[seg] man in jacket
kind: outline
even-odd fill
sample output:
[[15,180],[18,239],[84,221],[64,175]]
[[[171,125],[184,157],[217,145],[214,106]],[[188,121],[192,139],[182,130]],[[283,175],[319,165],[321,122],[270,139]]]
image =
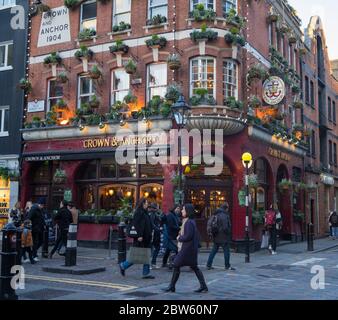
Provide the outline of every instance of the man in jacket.
[[59,255],[61,255],[59,251],[64,245],[66,247],[67,243],[67,239],[69,226],[73,221],[72,215],[68,208],[68,204],[67,201],[63,200],[60,204],[60,208],[57,213],[55,217],[55,220],[58,225],[59,229],[59,232],[57,240],[54,247],[50,253],[49,256],[50,260],[52,258],[54,253],[58,250]]
[[213,247],[210,254],[208,259],[207,266],[208,270],[214,269],[212,267],[213,260],[218,251],[219,247],[223,247],[225,266],[225,270],[236,270],[230,264],[230,252],[231,230],[231,224],[229,214],[229,206],[227,202],[220,207],[208,221],[207,227],[207,231],[209,236],[213,241]]
[[37,253],[43,242],[43,233],[45,225],[45,223],[43,209],[45,205],[45,199],[43,198],[39,198],[38,202],[32,206],[29,212],[28,216],[32,223],[32,227],[33,247],[33,257],[35,262],[39,261],[38,256],[37,258]]
[[158,255],[160,251],[161,241],[161,232],[162,230],[161,225],[161,221],[160,216],[158,212],[158,208],[156,203],[151,203],[148,208],[149,213],[151,220],[153,232],[152,243],[152,257],[151,266],[152,268],[156,268],[156,260]]

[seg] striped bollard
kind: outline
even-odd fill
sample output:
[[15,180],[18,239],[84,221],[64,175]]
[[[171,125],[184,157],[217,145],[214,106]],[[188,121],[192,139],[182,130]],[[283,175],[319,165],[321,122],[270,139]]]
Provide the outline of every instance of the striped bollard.
[[74,266],[76,265],[77,251],[77,224],[70,224],[68,234],[67,245],[65,257],[65,266]]

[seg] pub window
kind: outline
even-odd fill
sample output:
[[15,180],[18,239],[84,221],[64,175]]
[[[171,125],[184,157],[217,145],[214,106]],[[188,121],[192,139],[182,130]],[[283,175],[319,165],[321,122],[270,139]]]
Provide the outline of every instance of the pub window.
[[332,165],[333,163],[333,147],[332,142],[333,141],[329,140],[329,164]]
[[265,210],[266,208],[266,204],[265,189],[261,187],[259,187],[257,188],[256,203],[256,210],[260,211],[261,210]]
[[111,98],[112,104],[117,103],[115,102],[120,101],[122,102],[124,98],[128,93],[130,88],[130,77],[128,73],[123,69],[117,69],[112,72],[112,96]]
[[163,186],[159,184],[145,184],[140,187],[140,195],[141,199],[142,197],[146,198],[149,202],[155,203],[161,206],[162,202],[163,194]]
[[191,0],[190,3],[191,8],[190,8],[192,12],[195,8],[196,8],[198,4],[203,4],[205,9],[210,9],[214,10],[214,0]]
[[118,25],[122,22],[129,24],[131,23],[131,0],[115,0],[114,3],[113,25]]
[[237,0],[223,0],[223,15],[226,16],[230,11],[231,10],[236,10],[237,12]]
[[108,159],[102,159],[100,163],[100,178],[116,178],[116,163],[115,158],[110,158]]
[[334,157],[333,161],[335,166],[337,166],[337,145],[335,142],[333,145],[333,157]]
[[312,130],[311,141],[311,153],[312,157],[316,157],[316,135],[314,130]]
[[332,111],[331,113],[332,105],[331,99],[329,96],[328,101],[328,117],[329,121],[332,121]]
[[215,97],[215,86],[214,82],[215,78],[215,59],[210,57],[200,57],[191,60],[191,78],[190,76],[191,81],[190,94],[191,97],[195,95],[195,90],[201,88],[207,89],[209,97]]
[[153,164],[143,164],[141,165],[140,166],[140,177],[143,178],[162,178],[163,176],[163,169],[161,165],[162,164],[151,165]]
[[305,76],[305,100],[306,104],[309,104],[310,102],[310,88],[309,77],[307,76]]
[[267,182],[267,168],[266,161],[263,159],[257,159],[255,163],[255,173],[257,176],[258,182],[264,184],[268,183]]
[[137,174],[137,168],[136,161],[134,158],[134,163],[127,163],[122,165],[118,165],[118,177],[121,178],[136,178]]
[[0,107],[0,137],[3,136],[8,136],[9,132],[9,107],[7,106],[5,107]]
[[0,0],[0,9],[12,6],[15,6],[16,4],[16,0]]
[[149,101],[155,96],[165,97],[167,86],[167,64],[165,63],[160,63],[158,64],[149,64],[147,70],[148,70],[147,75],[147,101]]
[[100,209],[110,210],[114,215],[121,209],[122,202],[128,201],[132,207],[135,206],[136,192],[136,187],[131,185],[123,184],[117,185],[106,185],[99,188],[99,193]]
[[3,43],[1,44],[0,45],[0,71],[2,70],[11,69],[13,64],[13,43]]
[[301,168],[295,167],[293,167],[292,172],[293,176],[292,180],[295,182],[301,182],[301,178],[302,172]]
[[336,102],[334,101],[332,101],[332,119],[334,124],[336,124]]
[[86,2],[81,5],[81,15],[80,30],[89,29],[97,31],[96,30],[97,10],[97,5],[96,0],[91,0]]
[[225,100],[230,97],[234,97],[238,100],[238,71],[237,64],[235,61],[231,60],[225,60],[223,64],[223,80],[224,100]]
[[310,91],[311,99],[310,103],[311,101],[311,106],[314,107],[315,105],[315,96],[314,83],[312,80],[310,83]]
[[47,111],[49,111],[51,110],[53,106],[55,106],[58,100],[63,98],[63,86],[58,82],[54,79],[52,79],[48,81],[47,101]]
[[148,8],[149,6],[148,14],[148,18],[151,19],[155,16],[158,15],[159,15],[163,16],[167,18],[168,16],[168,1],[166,0],[148,0]]
[[81,179],[86,180],[92,180],[97,178],[97,161],[95,160],[88,162],[83,173],[81,177]]
[[96,88],[92,79],[88,77],[84,76],[80,76],[79,79],[79,83],[78,94],[79,92],[78,99],[78,108],[80,108],[82,104],[87,103],[90,101],[91,97],[95,95]]

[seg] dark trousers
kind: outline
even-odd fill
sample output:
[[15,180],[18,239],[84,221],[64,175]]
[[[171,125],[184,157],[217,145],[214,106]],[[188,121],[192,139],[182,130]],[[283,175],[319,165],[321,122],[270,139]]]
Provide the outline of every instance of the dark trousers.
[[50,253],[51,257],[56,251],[58,251],[64,246],[66,247],[67,245],[68,229],[64,229],[59,232],[55,245]]
[[43,243],[43,231],[34,231],[32,232],[33,242],[33,258],[37,257],[37,252],[42,245]]
[[156,265],[156,263],[157,257],[160,251],[160,244],[155,244],[157,245],[153,245],[152,248],[152,259],[151,263],[152,265]]
[[214,243],[213,246],[212,250],[211,250],[207,264],[208,267],[211,267],[214,259],[219,249],[219,247],[222,247],[224,254],[225,268],[230,268],[230,247],[229,243],[220,244]]
[[[178,252],[177,250],[172,250],[168,248],[167,247],[163,257],[163,265],[166,265],[168,261],[168,259],[170,255],[173,252],[176,256]],[[169,262],[172,263],[172,262],[173,261]]]
[[273,251],[276,251],[277,245],[277,231],[276,226],[274,226],[269,229],[270,238],[269,236],[269,246],[271,245]]
[[23,247],[25,248],[21,248],[21,260],[23,257],[25,261],[26,259],[26,252],[28,253],[30,261],[32,262],[30,263],[34,263],[33,256],[32,248],[30,247]]

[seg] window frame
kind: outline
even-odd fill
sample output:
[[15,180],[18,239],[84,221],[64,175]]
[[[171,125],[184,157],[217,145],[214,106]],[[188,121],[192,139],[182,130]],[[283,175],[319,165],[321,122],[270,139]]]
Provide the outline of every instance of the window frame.
[[[146,101],[148,102],[152,99],[151,96],[151,89],[154,88],[167,88],[168,86],[168,64],[165,62],[157,62],[155,63],[151,63],[147,65],[147,75],[146,92]],[[151,88],[149,84],[150,82],[150,67],[153,65],[162,65],[166,66],[167,77],[166,78],[166,83],[165,87],[164,85],[153,86]]]
[[[93,90],[93,79],[92,79],[87,75],[79,75],[78,78],[78,90],[77,105],[77,109],[80,109],[81,107],[81,98],[84,97],[89,97],[96,95],[96,92],[97,91]],[[82,78],[86,78],[90,80],[90,93],[88,94],[82,94],[81,96],[81,79],[84,79]]]
[[328,145],[329,153],[329,164],[332,165],[333,165],[333,145],[332,140],[329,140],[329,147]]
[[337,143],[333,143],[333,163],[336,168],[338,164],[337,161]]
[[305,75],[304,79],[305,91],[304,89],[305,93],[305,103],[308,105],[310,105],[310,80],[308,76],[306,75]]
[[[222,7],[223,15],[225,15],[229,13],[225,10],[223,10],[227,7],[226,4],[230,3],[231,5],[230,4],[231,9],[230,10],[233,8],[235,8],[236,12],[238,12],[238,0],[223,0],[222,3]],[[234,2],[236,3],[233,3]]]
[[[65,98],[64,97],[64,93],[62,96],[58,96],[52,97],[50,95],[50,85],[51,81],[56,81],[56,78],[50,78],[49,80],[48,78],[47,85],[47,112],[51,110],[52,107],[50,103],[51,100],[56,100]],[[63,87],[62,88],[63,90]]]
[[[0,47],[5,47],[5,55],[4,66],[2,67],[0,67],[0,71],[12,70],[13,69],[13,65],[8,65],[8,53],[9,49],[8,49],[11,44],[12,46],[12,54],[13,52],[14,53],[14,45],[13,41],[5,41],[7,42],[2,42],[0,43]],[[13,59],[14,58],[14,54],[13,55]]]
[[[189,70],[190,76],[190,81],[189,96],[190,98],[194,96],[193,92],[192,69],[192,64],[194,60],[205,60],[212,59],[214,64],[214,73],[213,94],[213,98],[216,99],[216,85],[215,85],[217,77],[217,69],[216,71],[217,66],[217,62],[215,57],[209,56],[198,56],[190,59],[190,72]],[[199,88],[203,88],[205,87],[201,87]],[[198,68],[200,67],[199,65]]]
[[84,1],[81,5],[80,14],[80,31],[82,31],[87,28],[84,28],[83,26],[83,22],[86,21],[95,20],[93,19],[89,19],[83,20],[83,6],[86,5],[94,3],[96,3],[96,8],[95,29],[93,30],[97,31],[97,1],[95,0],[90,0],[85,2]]
[[314,81],[311,80],[309,85],[310,97],[309,96],[310,100],[311,101],[309,101],[312,108],[315,108],[315,86]]
[[327,100],[327,105],[328,117],[327,117],[329,122],[332,122],[332,101],[331,97],[328,97]]
[[336,125],[337,116],[336,111],[336,104],[335,100],[332,100],[332,120],[334,125]]
[[[239,94],[238,85],[239,87],[239,66],[235,59],[224,59],[223,62],[223,68],[222,72],[223,78],[222,76],[223,88],[223,100],[231,96],[227,96],[226,93],[229,90],[226,90],[226,85],[235,87],[234,92],[235,90],[235,95],[232,96],[236,98],[236,100],[238,100]],[[225,81],[225,64],[231,62],[234,67],[235,65],[235,76],[236,84],[235,84],[228,82]]]
[[168,20],[168,0],[164,0],[166,1],[166,4],[156,5],[151,6],[151,1],[153,0],[148,0],[148,11],[147,16],[148,14],[148,19],[151,19],[155,16],[152,14],[152,10],[155,8],[167,7],[166,8],[166,15],[164,15]]
[[128,11],[121,12],[117,14],[116,5],[116,0],[113,0],[113,9],[112,22],[113,26],[118,25],[117,20],[116,22],[116,17],[120,15],[125,15],[123,14],[129,13],[129,21],[125,21],[121,20],[124,22],[131,25],[131,9],[132,1],[130,0],[130,6]]
[[[204,4],[205,8],[205,9],[209,9],[207,4],[212,2],[212,10],[216,11],[216,7],[215,0],[197,0],[197,3],[195,5],[196,6],[201,3]],[[190,11],[193,11],[194,10],[194,0],[190,0]],[[207,5],[207,6],[205,5],[206,3]]]
[[[125,94],[127,95],[130,90],[130,76],[127,72],[126,73],[124,68],[118,68],[111,71],[111,105],[112,105],[117,102],[115,94],[118,92],[122,92],[124,91],[128,92]],[[119,72],[117,71],[123,71],[125,72],[129,79],[129,84],[128,89],[118,90],[115,89],[114,74],[115,72]]]
[[311,156],[314,158],[316,158],[316,134],[315,130],[312,130],[311,137]]
[[2,10],[10,8],[16,6],[16,0],[12,0],[10,1],[14,3],[7,5],[5,5],[3,4],[5,0],[0,0],[0,10]]
[[[5,116],[6,110],[9,113],[10,107],[8,106],[0,106],[0,111],[1,115],[0,120],[1,118],[0,127],[0,137],[8,137],[9,135],[9,131],[4,131],[5,123]],[[8,115],[8,120],[9,118],[9,114]],[[8,125],[9,127],[9,124]]]

